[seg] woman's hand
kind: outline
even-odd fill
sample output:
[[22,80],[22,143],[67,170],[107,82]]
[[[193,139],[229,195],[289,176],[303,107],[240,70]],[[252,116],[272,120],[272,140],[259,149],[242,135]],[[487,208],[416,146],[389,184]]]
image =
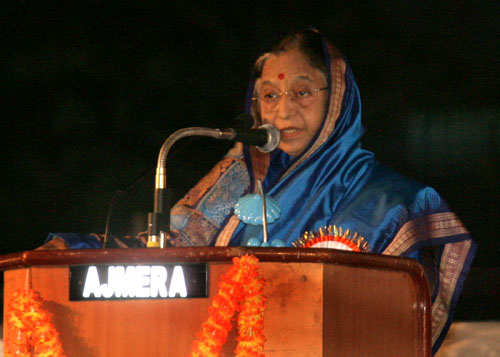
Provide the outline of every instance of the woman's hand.
[[52,250],[65,249],[69,249],[69,246],[62,238],[58,237],[54,237],[53,239],[41,246],[35,249],[36,250]]

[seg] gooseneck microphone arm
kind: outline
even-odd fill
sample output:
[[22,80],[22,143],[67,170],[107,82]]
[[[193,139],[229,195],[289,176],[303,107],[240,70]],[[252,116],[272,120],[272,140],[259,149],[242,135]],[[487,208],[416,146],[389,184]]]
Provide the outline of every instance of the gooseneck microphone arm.
[[278,147],[280,139],[279,131],[274,127],[270,125],[264,125],[258,129],[251,129],[244,131],[240,131],[233,129],[227,129],[223,130],[199,127],[195,127],[180,129],[169,136],[162,146],[159,154],[155,178],[154,211],[148,214],[148,247],[164,247],[165,236],[170,230],[170,213],[169,198],[167,186],[166,160],[169,152],[174,143],[182,138],[192,136],[203,136],[223,140],[238,141],[257,146],[258,149],[264,152],[268,152],[272,151]]
[[158,159],[155,180],[154,207],[154,211],[148,214],[148,238],[147,247],[163,247],[165,238],[164,235],[170,231],[170,214],[169,199],[167,191],[167,183],[166,162],[168,153],[175,142],[183,138],[193,136],[199,136],[212,137],[218,139],[224,139],[231,140],[234,135],[233,131],[223,131],[219,129],[214,129],[198,127],[179,129],[169,136],[161,147]]

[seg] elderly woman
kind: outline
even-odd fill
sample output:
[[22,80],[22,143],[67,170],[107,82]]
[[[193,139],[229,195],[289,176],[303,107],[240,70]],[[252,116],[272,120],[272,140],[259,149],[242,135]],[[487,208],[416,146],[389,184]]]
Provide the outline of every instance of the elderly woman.
[[474,254],[475,247],[466,229],[432,188],[423,186],[400,175],[376,162],[372,153],[362,149],[360,143],[362,133],[360,96],[350,68],[335,48],[328,44],[316,31],[306,30],[286,36],[270,52],[263,55],[256,61],[254,84],[247,101],[247,110],[255,117],[255,125],[272,124],[282,133],[279,149],[269,155],[239,144],[195,187],[172,210],[173,245],[245,245],[251,236],[262,240],[262,227],[243,223],[233,212],[233,207],[242,196],[255,191],[257,180],[262,180],[265,194],[277,202],[281,212],[280,217],[267,227],[270,239],[278,238],[288,246],[313,246],[304,233],[332,225],[352,233],[348,236],[362,251],[417,258],[426,268],[431,287],[433,304],[432,343],[436,352],[447,331],[455,303]]
[[[208,246],[245,245],[253,238],[262,241],[262,226],[244,223],[234,212],[234,207],[240,198],[257,191],[257,181],[261,181],[265,194],[277,204],[281,212],[279,218],[268,226],[269,240],[278,239],[286,246],[319,246],[318,234],[304,234],[320,230],[326,226],[342,230],[347,241],[331,246],[369,252],[404,256],[418,259],[426,269],[432,292],[432,340],[434,352],[439,347],[449,326],[453,310],[474,254],[475,246],[468,232],[433,189],[410,180],[378,163],[372,153],[361,148],[360,140],[362,135],[360,95],[350,68],[337,50],[327,42],[314,30],[305,30],[287,36],[257,60],[245,110],[254,117],[255,125],[271,124],[281,132],[280,148],[269,154],[262,153],[253,147],[237,144],[171,211],[172,232],[168,244],[175,246]],[[66,241],[75,246],[69,237]]]

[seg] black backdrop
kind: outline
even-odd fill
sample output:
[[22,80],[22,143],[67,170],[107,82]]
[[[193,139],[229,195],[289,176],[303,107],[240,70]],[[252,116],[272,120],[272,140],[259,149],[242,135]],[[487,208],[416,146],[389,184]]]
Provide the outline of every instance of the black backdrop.
[[[329,37],[348,58],[361,91],[365,132],[364,146],[375,152],[378,160],[411,177],[436,188],[469,228],[480,245],[474,267],[497,269],[500,246],[498,235],[500,189],[496,181],[499,173],[500,93],[499,66],[500,32],[497,23],[500,5],[492,1],[439,1],[435,3],[380,1],[358,3],[348,1],[312,5],[308,2],[206,2],[184,1],[164,2],[152,1],[69,1],[56,5],[49,2],[11,1],[0,4],[2,37],[0,43],[2,95],[2,253],[31,249],[41,244],[48,232],[103,232],[110,201],[115,198],[115,216],[142,223],[142,212],[150,211],[152,206],[153,169],[162,143],[175,130],[189,126],[231,127],[235,116],[241,111],[253,61],[275,34],[312,25]],[[168,163],[169,182],[174,191],[174,198],[180,198],[224,153],[231,144],[205,139],[180,142]]]

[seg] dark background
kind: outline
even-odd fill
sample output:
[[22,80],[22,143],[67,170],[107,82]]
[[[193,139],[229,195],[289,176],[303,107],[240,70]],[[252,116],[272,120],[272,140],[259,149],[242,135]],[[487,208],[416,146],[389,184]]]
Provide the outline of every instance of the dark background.
[[[383,163],[438,190],[478,241],[478,252],[457,313],[458,318],[500,318],[499,308],[493,304],[500,294],[499,196],[500,70],[499,1],[439,1],[435,2],[385,1],[312,3],[304,1],[270,2],[134,1],[67,1],[60,5],[29,1],[7,1],[0,4],[0,69],[2,104],[2,254],[32,249],[42,244],[48,232],[104,232],[109,203],[114,200],[111,230],[129,232],[143,228],[145,214],[152,210],[153,172],[162,142],[177,129],[194,126],[221,128],[234,126],[233,118],[241,112],[253,62],[276,34],[310,26],[318,28],[345,54],[357,79],[363,102],[363,121],[367,130],[363,143]],[[232,145],[208,139],[185,140],[176,145],[168,163],[169,185],[179,199]]]

